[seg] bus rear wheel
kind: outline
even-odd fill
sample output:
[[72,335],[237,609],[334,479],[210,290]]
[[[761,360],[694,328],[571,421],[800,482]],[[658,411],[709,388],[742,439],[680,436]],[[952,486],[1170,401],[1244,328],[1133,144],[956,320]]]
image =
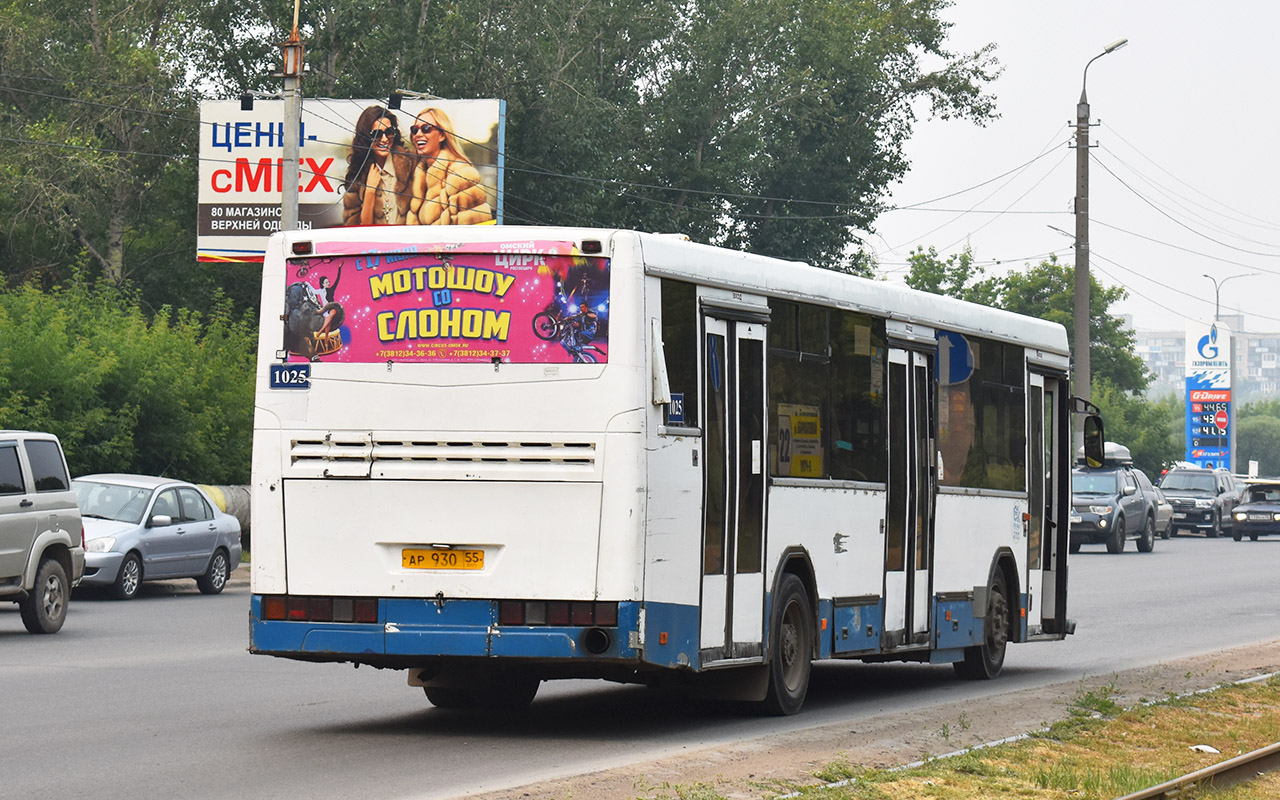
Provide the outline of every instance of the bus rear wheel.
[[965,648],[963,660],[952,663],[954,670],[960,677],[972,680],[993,679],[1000,674],[1006,653],[1010,627],[1010,611],[1003,574],[998,569],[988,589],[987,612],[984,627],[983,641],[981,645]]
[[801,579],[789,573],[783,579],[773,606],[770,629],[770,651],[768,671],[768,692],[762,703],[762,711],[775,716],[793,715],[799,711],[806,696],[811,670],[811,659],[814,640],[812,606]]

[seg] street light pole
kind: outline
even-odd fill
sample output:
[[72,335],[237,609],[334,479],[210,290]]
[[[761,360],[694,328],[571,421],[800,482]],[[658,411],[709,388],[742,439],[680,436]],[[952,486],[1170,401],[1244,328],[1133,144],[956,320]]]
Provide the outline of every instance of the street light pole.
[[1206,273],[1201,276],[1208,278],[1213,282],[1215,290],[1215,313],[1214,317],[1215,323],[1220,321],[1220,292],[1221,286],[1230,280],[1235,278],[1256,276],[1260,273],[1247,273],[1228,276],[1220,280]]
[[304,48],[300,39],[298,25],[299,1],[295,0],[293,26],[288,40],[277,45],[282,49],[283,65],[281,74],[284,84],[284,114],[282,180],[281,231],[293,231],[297,229],[299,217],[299,204],[301,112],[302,99],[301,84],[303,69]]
[[[1235,278],[1256,276],[1261,273],[1245,273],[1228,276],[1220,280],[1206,273],[1201,276],[1210,279],[1214,286],[1215,294],[1215,310],[1214,319],[1215,325],[1220,324],[1220,289],[1228,281]],[[1234,330],[1229,338],[1228,379],[1228,385],[1234,394],[1235,343],[1236,339]],[[1236,449],[1235,445],[1236,435],[1235,425],[1231,425],[1229,439],[1229,457],[1226,465],[1232,472],[1236,472]],[[1234,403],[1228,403],[1231,410],[1230,414],[1234,417]],[[1219,450],[1221,450],[1221,429],[1219,429]]]
[[1087,400],[1090,399],[1091,374],[1090,353],[1090,283],[1089,260],[1089,124],[1090,110],[1086,92],[1088,67],[1096,60],[1126,45],[1128,39],[1120,39],[1106,46],[1103,51],[1088,61],[1083,72],[1081,96],[1077,108],[1076,135],[1075,139],[1077,187],[1075,202],[1075,255],[1073,300],[1074,370],[1074,394]]

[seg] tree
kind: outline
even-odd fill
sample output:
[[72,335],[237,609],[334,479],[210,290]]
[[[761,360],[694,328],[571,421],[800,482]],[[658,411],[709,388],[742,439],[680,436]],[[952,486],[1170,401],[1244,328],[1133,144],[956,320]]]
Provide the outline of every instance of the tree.
[[207,312],[161,310],[154,315],[144,314],[135,296],[109,286],[95,290],[81,282],[44,291],[31,286],[0,294],[0,330],[5,331],[5,347],[0,350],[0,415],[8,427],[47,430],[61,437],[73,475],[102,471],[174,475],[206,483],[245,483],[248,479],[252,431],[255,324],[251,318],[235,317],[227,300],[216,298]]
[[[922,99],[938,114],[983,121],[994,117],[993,101],[983,90],[998,70],[990,48],[958,56],[943,46],[949,25],[939,18],[944,0],[706,0],[683,4],[665,0],[577,0],[568,4],[537,4],[506,0],[462,0],[443,7],[425,0],[330,2],[303,6],[303,33],[314,70],[309,93],[381,97],[397,86],[452,97],[497,97],[507,101],[506,213],[510,221],[633,227],[687,233],[695,239],[842,269],[861,269],[855,230],[868,228],[882,209],[886,188],[906,172],[905,145]],[[287,28],[285,5],[268,9],[278,30]]]
[[0,134],[7,142],[0,160],[0,177],[6,190],[0,194],[0,262],[11,287],[38,280],[45,288],[72,278],[138,285],[152,310],[168,303],[202,307],[221,285],[241,307],[257,306],[256,270],[246,276],[225,265],[202,267],[195,262],[196,155],[200,80],[232,71],[230,66],[210,71],[210,59],[225,47],[229,66],[240,52],[237,35],[211,26],[209,15],[219,9],[228,21],[234,7],[225,0],[93,0],[87,4],[68,0],[0,0],[0,98]]
[[[990,47],[960,55],[946,49],[945,0],[700,0],[576,0],[568,5],[510,1],[324,0],[302,5],[302,31],[311,67],[303,88],[308,96],[382,97],[401,87],[454,97],[497,97],[507,101],[506,215],[513,222],[614,226],[683,232],[701,240],[846,270],[867,271],[868,255],[858,252],[856,230],[869,228],[883,206],[886,189],[908,169],[902,148],[924,103],[936,114],[984,122],[995,114],[985,87],[998,70]],[[1,160],[0,252],[11,287],[38,277],[45,287],[77,276],[139,286],[147,306],[198,305],[220,285],[242,308],[258,302],[253,270],[194,263],[195,152],[199,98],[278,88],[276,42],[291,28],[291,4],[236,0],[0,0],[0,133],[9,143]],[[243,19],[268,19],[267,25],[240,25]]]
[[1257,415],[1240,419],[1236,434],[1237,454],[1237,463],[1247,465],[1249,460],[1256,460],[1258,464],[1258,474],[1264,476],[1280,476],[1280,417]]
[[[970,250],[947,257],[947,261],[940,261],[935,250],[917,248],[908,259],[911,268],[905,282],[911,287],[997,307],[1061,324],[1068,331],[1073,330],[1074,308],[1074,274],[1071,266],[1058,263],[1054,256],[1021,272],[1011,272],[1001,277],[978,279],[983,273],[980,267],[974,267]],[[1121,287],[1102,287],[1091,277],[1090,326],[1092,381],[1096,386],[1109,385],[1127,392],[1139,393],[1144,391],[1151,377],[1141,359],[1135,354],[1133,333],[1125,329],[1121,319],[1109,312],[1110,306],[1127,296]]]
[[1259,475],[1268,476],[1280,476],[1280,401],[1273,400],[1257,402],[1242,406],[1236,414],[1236,432],[1237,464],[1246,465],[1251,460],[1258,461]]
[[917,248],[908,256],[909,272],[904,282],[911,288],[987,305],[997,305],[1000,282],[985,278],[985,268],[975,264],[972,250],[968,246],[961,253],[949,255],[945,261],[939,259],[935,248],[931,246],[927,251],[923,248]]
[[1183,431],[1183,402],[1172,396],[1153,402],[1104,382],[1098,386],[1090,398],[1098,407],[1104,420],[1107,440],[1124,444],[1130,451],[1135,465],[1153,479],[1158,479],[1165,467],[1175,461],[1181,460],[1184,452]]

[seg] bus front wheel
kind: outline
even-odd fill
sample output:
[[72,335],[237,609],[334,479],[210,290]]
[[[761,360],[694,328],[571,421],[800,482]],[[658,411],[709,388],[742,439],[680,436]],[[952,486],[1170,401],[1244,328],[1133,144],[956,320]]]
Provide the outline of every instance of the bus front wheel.
[[954,670],[962,678],[977,680],[996,678],[1001,671],[1009,639],[1010,613],[1003,574],[998,569],[988,589],[987,611],[982,644],[965,648],[963,660],[953,663]]
[[777,716],[792,715],[799,711],[806,696],[810,675],[814,636],[813,614],[810,600],[801,580],[793,574],[787,574],[783,579],[773,606],[770,629],[770,652],[768,690],[762,705],[764,712]]

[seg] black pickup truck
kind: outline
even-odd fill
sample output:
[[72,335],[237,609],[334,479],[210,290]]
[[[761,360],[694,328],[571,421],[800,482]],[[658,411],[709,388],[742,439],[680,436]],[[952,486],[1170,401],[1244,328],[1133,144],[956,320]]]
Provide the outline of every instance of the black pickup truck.
[[1151,553],[1158,532],[1163,532],[1168,520],[1167,506],[1162,510],[1159,490],[1154,487],[1144,473],[1133,467],[1129,449],[1108,441],[1105,446],[1106,457],[1101,467],[1076,466],[1072,473],[1073,506],[1070,521],[1069,551],[1077,554],[1083,544],[1105,544],[1109,553],[1122,553],[1128,538],[1136,538],[1138,551]]

